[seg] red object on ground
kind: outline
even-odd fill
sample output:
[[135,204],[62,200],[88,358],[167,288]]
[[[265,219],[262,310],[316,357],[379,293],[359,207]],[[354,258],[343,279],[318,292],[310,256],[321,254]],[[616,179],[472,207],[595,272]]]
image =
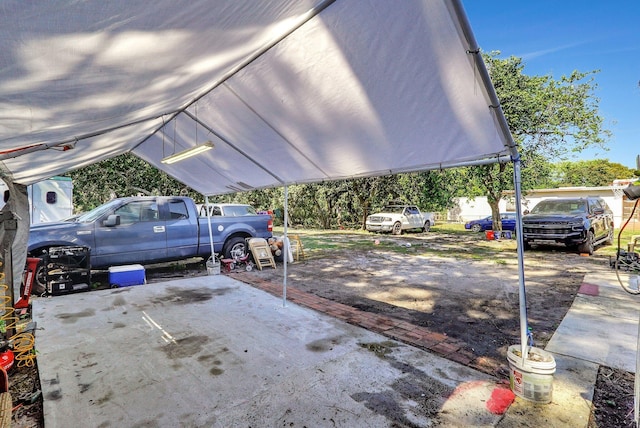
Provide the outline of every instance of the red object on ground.
[[599,286],[594,284],[584,283],[582,283],[577,293],[594,296],[598,296],[599,294]]
[[515,399],[515,394],[511,389],[503,387],[498,387],[493,390],[490,398],[486,404],[487,410],[492,413],[498,415],[503,415]]
[[24,290],[23,290],[19,300],[14,304],[14,308],[19,309],[29,308],[29,302],[33,285],[34,280],[36,275],[37,267],[40,262],[39,258],[28,257],[26,260],[26,270],[23,278]]
[[0,353],[0,366],[6,371],[7,371],[13,366],[14,362],[14,354],[11,350],[7,350],[5,351]]
[[492,230],[488,230],[486,231],[485,232],[487,241],[488,240],[494,240],[495,238],[494,231]]

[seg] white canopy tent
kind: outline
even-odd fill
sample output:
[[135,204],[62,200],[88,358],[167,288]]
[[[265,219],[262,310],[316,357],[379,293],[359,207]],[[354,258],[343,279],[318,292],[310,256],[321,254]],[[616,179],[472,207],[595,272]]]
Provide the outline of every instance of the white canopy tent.
[[[518,154],[459,0],[406,0],[400,3],[383,0],[159,0],[153,3],[139,0],[52,0],[45,2],[6,1],[0,7],[0,170],[5,181],[26,185],[130,151],[206,196],[276,186],[514,160],[516,167],[516,191],[519,198],[519,167]],[[169,166],[160,162],[165,156],[211,141],[214,149]],[[522,342],[526,343],[526,313],[522,309]],[[521,251],[521,307],[525,297]]]

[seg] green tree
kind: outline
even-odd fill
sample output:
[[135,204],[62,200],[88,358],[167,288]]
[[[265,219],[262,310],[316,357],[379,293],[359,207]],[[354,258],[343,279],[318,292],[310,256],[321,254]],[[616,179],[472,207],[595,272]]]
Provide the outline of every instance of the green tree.
[[73,179],[74,187],[74,211],[79,212],[87,211],[116,197],[139,195],[183,195],[201,199],[200,195],[188,187],[152,166],[145,161],[131,154],[125,154],[71,172],[66,175]]
[[553,165],[554,173],[554,178],[556,186],[579,186],[594,187],[611,185],[614,180],[619,179],[625,179],[634,177],[635,171],[619,163],[613,163],[605,159],[596,159],[594,160],[584,160],[575,162],[565,161]]
[[[484,56],[490,75],[513,137],[517,145],[522,161],[522,189],[537,187],[537,182],[548,182],[551,169],[548,163],[566,158],[572,153],[579,152],[589,147],[596,146],[606,150],[605,143],[610,134],[603,126],[603,120],[598,111],[599,100],[594,93],[597,86],[594,80],[595,71],[585,73],[576,71],[557,80],[550,75],[538,76],[529,76],[525,74],[522,59],[515,57],[504,59],[498,57],[499,51]],[[496,165],[471,167],[471,176],[475,178],[478,185],[483,188],[492,211],[495,226],[499,228],[499,202],[505,190],[513,189],[512,164],[499,164]]]

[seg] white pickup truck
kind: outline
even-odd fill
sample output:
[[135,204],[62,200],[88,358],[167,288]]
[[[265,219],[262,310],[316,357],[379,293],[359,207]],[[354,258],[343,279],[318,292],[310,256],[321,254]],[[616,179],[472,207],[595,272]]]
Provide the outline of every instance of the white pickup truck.
[[368,216],[366,220],[366,230],[372,232],[389,232],[395,235],[400,235],[403,231],[414,230],[419,230],[425,232],[429,231],[435,222],[433,213],[421,213],[417,206],[406,204],[389,204],[380,212]]

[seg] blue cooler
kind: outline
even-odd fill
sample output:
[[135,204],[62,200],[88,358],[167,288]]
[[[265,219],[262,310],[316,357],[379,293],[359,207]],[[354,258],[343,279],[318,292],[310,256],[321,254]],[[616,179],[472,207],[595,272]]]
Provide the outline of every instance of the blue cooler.
[[145,270],[143,266],[138,264],[133,265],[115,266],[109,267],[109,283],[111,288],[115,288],[145,284],[146,281],[145,276]]

